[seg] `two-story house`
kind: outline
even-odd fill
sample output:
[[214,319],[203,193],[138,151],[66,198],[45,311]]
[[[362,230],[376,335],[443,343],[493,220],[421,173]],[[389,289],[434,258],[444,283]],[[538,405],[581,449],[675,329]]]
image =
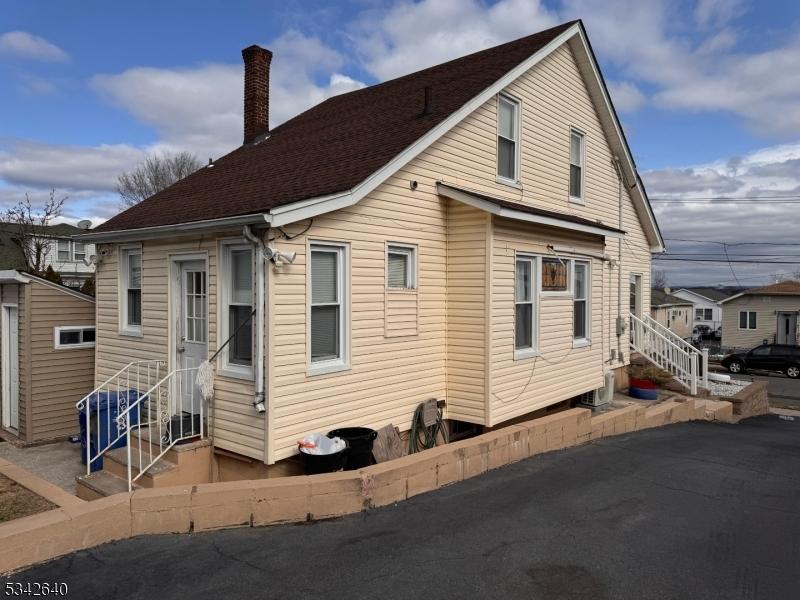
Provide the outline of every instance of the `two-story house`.
[[[46,251],[41,259],[40,271],[44,272],[49,266],[60,275],[64,284],[70,287],[80,288],[86,280],[93,276],[95,268],[90,259],[95,253],[94,243],[74,239],[75,235],[85,234],[91,225],[91,221],[80,221],[80,227],[64,223],[46,226],[37,228],[37,237],[48,240]],[[27,265],[23,244],[33,245],[31,239],[24,234],[25,229],[14,223],[0,223],[0,270],[29,271],[32,265]]]
[[[491,427],[603,387],[629,360],[628,311],[640,316],[649,308],[651,253],[664,249],[659,230],[582,23],[576,21],[405,76],[328,99],[275,128],[268,129],[270,51],[254,46],[244,49],[244,145],[114,218],[81,239],[98,243],[96,373],[97,386],[139,376],[158,392],[160,411],[203,413],[204,430],[211,428],[219,461],[237,456],[265,467],[297,454],[297,441],[308,433],[349,426],[409,428],[416,405],[430,397],[442,400],[446,420]],[[188,375],[221,348],[213,363],[216,370],[211,413]],[[160,385],[132,361],[159,366]]]

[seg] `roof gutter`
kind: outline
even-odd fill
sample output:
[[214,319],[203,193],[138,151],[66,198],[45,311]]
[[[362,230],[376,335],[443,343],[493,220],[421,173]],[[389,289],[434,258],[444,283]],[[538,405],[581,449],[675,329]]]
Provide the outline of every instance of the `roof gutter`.
[[198,233],[206,231],[217,231],[221,229],[238,229],[243,226],[263,224],[269,215],[261,213],[243,215],[185,223],[105,232],[91,232],[73,236],[73,239],[96,243],[134,241],[185,234]]

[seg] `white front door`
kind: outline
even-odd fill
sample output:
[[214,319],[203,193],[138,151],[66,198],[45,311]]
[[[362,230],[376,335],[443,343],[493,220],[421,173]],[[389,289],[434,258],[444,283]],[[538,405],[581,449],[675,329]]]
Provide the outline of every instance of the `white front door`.
[[781,313],[778,313],[777,334],[777,343],[795,345],[797,342],[797,313],[791,312],[785,312]]
[[2,313],[2,359],[2,394],[3,398],[2,407],[2,423],[6,429],[19,430],[19,364],[18,351],[19,347],[18,338],[18,308],[14,306],[4,306]]
[[195,382],[196,371],[192,370],[199,366],[208,356],[208,305],[207,298],[208,280],[205,261],[192,260],[179,262],[178,274],[180,282],[180,292],[179,305],[176,314],[178,319],[177,328],[178,332],[176,353],[178,369],[184,370],[176,383],[177,387],[176,394],[181,406],[172,408],[176,412],[199,414],[202,398]]

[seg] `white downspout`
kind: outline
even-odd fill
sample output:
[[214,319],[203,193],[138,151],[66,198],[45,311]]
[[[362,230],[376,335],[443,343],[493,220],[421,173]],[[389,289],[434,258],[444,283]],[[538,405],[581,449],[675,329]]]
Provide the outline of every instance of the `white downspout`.
[[243,230],[243,236],[254,245],[256,256],[256,350],[254,363],[255,367],[255,395],[253,404],[259,413],[266,413],[264,376],[265,370],[265,358],[264,347],[265,335],[264,326],[265,322],[264,313],[265,287],[265,246],[263,241],[253,233],[249,225],[244,225]]
[[[618,241],[618,262],[617,266],[618,274],[618,292],[616,332],[617,336],[617,358],[619,362],[623,362],[622,336],[624,332],[627,319],[623,322],[622,313],[622,295],[623,291],[622,270],[622,261],[623,253],[622,248],[623,240],[621,237]],[[618,178],[618,229],[623,230],[623,181],[624,181],[618,156],[613,156],[613,161]]]

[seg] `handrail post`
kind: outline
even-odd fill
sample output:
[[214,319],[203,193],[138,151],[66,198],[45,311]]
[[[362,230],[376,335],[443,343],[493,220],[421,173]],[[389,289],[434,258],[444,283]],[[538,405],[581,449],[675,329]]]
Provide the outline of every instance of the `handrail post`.
[[694,397],[697,393],[697,385],[698,363],[698,355],[694,353],[690,355],[690,364],[691,368],[690,379],[690,394]]
[[131,462],[132,464],[131,449],[131,428],[130,424],[131,420],[131,416],[129,413],[126,420],[126,443],[127,457],[128,491],[131,492],[132,490],[132,469]]
[[702,369],[703,367],[702,376],[702,384],[703,388],[708,389],[708,381],[709,359],[709,352],[707,348],[702,348]]

